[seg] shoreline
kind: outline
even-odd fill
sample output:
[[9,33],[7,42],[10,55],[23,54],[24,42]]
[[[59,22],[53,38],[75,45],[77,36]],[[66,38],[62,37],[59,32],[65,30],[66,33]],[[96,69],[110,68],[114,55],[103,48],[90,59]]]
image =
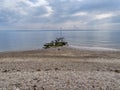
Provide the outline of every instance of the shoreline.
[[20,58],[36,58],[34,57],[43,58],[74,58],[72,59],[77,58],[81,59],[86,58],[86,59],[93,58],[105,58],[110,59],[114,58],[113,59],[115,58],[120,59],[120,51],[112,50],[102,50],[86,49],[80,49],[72,47],[68,47],[64,46],[66,47],[51,48],[47,49],[40,49],[32,50],[20,51],[4,52],[0,52],[0,58],[17,58],[15,57]]
[[99,47],[89,47],[85,46],[87,47],[80,46],[76,46],[70,45],[71,48],[76,48],[77,49],[84,50],[97,51],[120,51],[120,49],[111,48]]
[[[116,52],[120,52],[120,49],[111,48],[97,47],[90,47],[84,46],[86,47],[82,46],[78,46],[68,45],[70,46],[66,46],[54,48],[52,49],[66,48],[78,50],[83,51],[99,51],[97,52],[102,51],[107,52],[111,51]],[[33,51],[37,51],[46,50],[48,49],[39,48],[38,49],[34,49],[20,50],[6,51],[0,51],[0,55],[2,53],[13,53],[18,52],[16,53],[21,52],[27,52],[31,51],[29,52]],[[49,47],[49,49],[50,49],[50,48]]]
[[97,57],[102,58],[106,57],[110,58],[108,57],[112,58],[112,56],[116,58],[120,58],[120,52],[119,50],[107,49],[103,49],[97,48],[99,49],[93,48],[86,48],[88,47],[82,48],[81,46],[81,48],[70,46],[65,46],[63,47],[51,48],[47,49],[43,49],[29,50],[16,51],[12,51],[0,52],[0,58],[5,57],[17,57],[15,56],[21,57],[25,56],[27,57],[32,56],[30,57],[35,56],[33,57],[37,56],[42,57],[46,56],[50,56],[55,57],[53,56],[58,57],[56,56],[60,57],[58,56],[62,57],[66,56],[67,57],[72,57],[70,56],[75,57],[80,57],[78,58],[86,56],[94,58],[95,56],[95,58]]

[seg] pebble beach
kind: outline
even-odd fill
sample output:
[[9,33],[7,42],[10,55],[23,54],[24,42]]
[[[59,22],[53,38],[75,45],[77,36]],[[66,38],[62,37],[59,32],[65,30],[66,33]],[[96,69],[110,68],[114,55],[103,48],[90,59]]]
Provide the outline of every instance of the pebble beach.
[[81,49],[74,48],[68,47],[59,47],[61,48],[57,48],[43,49],[26,51],[6,52],[1,52],[0,55],[0,90],[120,90],[120,51],[93,50]]

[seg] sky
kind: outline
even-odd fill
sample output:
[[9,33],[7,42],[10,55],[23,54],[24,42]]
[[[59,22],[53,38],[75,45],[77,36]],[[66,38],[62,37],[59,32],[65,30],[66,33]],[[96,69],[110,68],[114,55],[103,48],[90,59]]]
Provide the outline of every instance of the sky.
[[120,0],[0,0],[0,30],[48,30],[50,29],[54,30],[62,29],[69,30],[73,30],[94,29],[103,30],[107,29],[108,30],[115,29],[119,30],[120,28]]

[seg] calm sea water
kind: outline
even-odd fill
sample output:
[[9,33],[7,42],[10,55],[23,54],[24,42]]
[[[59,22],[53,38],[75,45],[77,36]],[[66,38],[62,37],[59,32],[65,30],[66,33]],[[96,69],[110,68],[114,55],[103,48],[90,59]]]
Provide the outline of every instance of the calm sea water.
[[61,31],[57,30],[58,31],[40,31],[35,30],[37,31],[31,30],[32,31],[23,30],[25,31],[19,30],[20,31],[14,30],[7,31],[3,30],[1,31],[0,32],[0,52],[9,51],[27,50],[38,49],[43,47],[43,43],[44,44],[53,40],[57,37],[63,36],[64,38],[65,36],[66,41],[68,41],[70,45],[74,46],[85,47],[94,47],[107,48],[120,49],[120,30],[105,30],[107,31],[99,30],[98,31],[92,30],[87,30],[75,31],[77,30],[69,31],[62,31],[62,35],[61,36]]

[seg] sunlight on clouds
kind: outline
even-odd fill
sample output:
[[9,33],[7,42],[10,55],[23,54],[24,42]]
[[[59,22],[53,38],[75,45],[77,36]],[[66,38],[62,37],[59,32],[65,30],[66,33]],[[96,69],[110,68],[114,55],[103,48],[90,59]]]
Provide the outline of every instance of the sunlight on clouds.
[[82,0],[76,0],[79,1],[84,1]]
[[53,14],[54,10],[53,12],[52,7],[48,6],[45,7],[47,11],[47,13],[42,15],[41,17],[48,17]]
[[[44,7],[46,9],[47,13],[41,16],[49,17],[47,16],[50,16],[53,12],[52,7],[48,5],[50,4],[46,1],[48,0],[36,0],[36,2],[32,2],[32,0],[31,1],[29,0],[15,0],[17,1],[13,0],[4,0],[3,4],[3,8],[5,8],[11,11],[13,11],[22,15],[29,15],[29,11],[32,11],[34,8],[34,10],[38,7]],[[22,3],[22,7],[21,5]]]
[[75,1],[79,1],[80,2],[84,0],[69,0],[73,2]]
[[29,7],[35,7],[44,6],[50,4],[45,0],[38,0],[35,2],[33,2],[29,0],[23,0],[23,2],[29,5],[31,6]]
[[29,6],[34,8],[37,7],[44,7],[46,10],[48,12],[40,16],[43,17],[47,17],[51,15],[52,15],[53,11],[51,6],[49,6],[49,2],[48,4],[47,0],[38,0],[35,2],[30,1],[28,0],[24,0],[24,3],[28,4]]
[[106,14],[100,14],[95,16],[95,19],[101,20],[102,19],[110,18],[114,15],[110,13]]
[[70,1],[75,2],[76,1],[80,1],[80,2],[84,0],[60,0],[61,2]]
[[73,16],[86,16],[88,14],[85,12],[79,12],[72,15]]

